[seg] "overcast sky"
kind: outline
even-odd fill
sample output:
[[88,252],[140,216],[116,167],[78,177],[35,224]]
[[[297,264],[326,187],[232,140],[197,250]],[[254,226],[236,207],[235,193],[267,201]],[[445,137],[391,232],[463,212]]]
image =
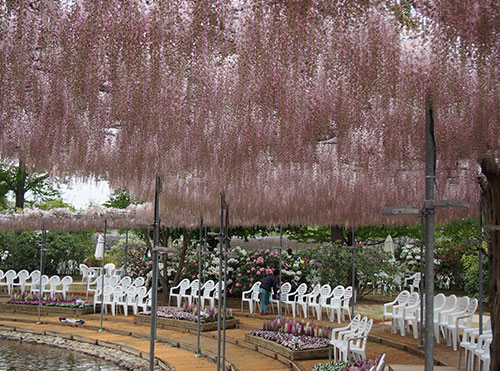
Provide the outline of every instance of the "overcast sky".
[[72,205],[77,209],[85,209],[91,204],[94,206],[100,206],[103,202],[107,201],[111,192],[108,182],[104,181],[90,181],[86,182],[76,181],[71,181],[67,186],[63,185],[61,188],[63,201]]

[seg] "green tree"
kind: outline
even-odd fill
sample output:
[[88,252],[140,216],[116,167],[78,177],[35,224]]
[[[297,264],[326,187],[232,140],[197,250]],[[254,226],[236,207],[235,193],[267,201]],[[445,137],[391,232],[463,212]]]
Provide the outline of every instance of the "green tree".
[[[12,191],[15,196],[15,208],[23,209],[26,202],[34,202],[39,201],[43,202],[60,197],[60,192],[57,183],[51,180],[47,173],[29,172],[26,165],[21,160],[18,165],[0,164],[0,206],[2,202],[5,206],[5,198],[8,192]],[[26,197],[28,192],[32,195],[33,200],[27,200]]]
[[109,207],[115,208],[124,209],[130,205],[131,203],[130,197],[129,193],[127,189],[122,189],[114,192],[105,203],[103,203],[104,206]]

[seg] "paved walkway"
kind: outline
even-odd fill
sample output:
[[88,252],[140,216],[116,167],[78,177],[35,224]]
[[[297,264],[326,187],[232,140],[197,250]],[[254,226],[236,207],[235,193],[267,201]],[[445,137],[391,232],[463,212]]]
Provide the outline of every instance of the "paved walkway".
[[[35,332],[44,331],[73,335],[77,341],[79,335],[97,342],[109,342],[135,348],[143,358],[149,359],[150,344],[149,340],[150,330],[149,325],[134,323],[133,316],[116,315],[118,316],[105,315],[104,326],[105,331],[101,333],[97,331],[100,325],[100,314],[85,315],[81,317],[86,323],[82,326],[73,326],[59,322],[58,316],[43,316],[41,325],[36,325],[37,315],[7,312],[0,314],[0,325],[13,326]],[[155,355],[169,364],[177,370],[212,370],[216,368],[214,361],[217,354],[217,332],[204,332],[201,337],[201,352],[205,357],[196,358],[194,354],[196,350],[196,332],[168,330],[158,328],[157,333],[158,342],[155,347]],[[257,314],[241,313],[235,309],[234,315],[240,319],[240,328],[227,330],[226,361],[236,370],[289,370],[291,365],[272,354],[267,355],[257,352],[255,348],[245,342],[245,335],[252,329],[262,328],[263,319],[268,320],[274,316],[261,317]],[[424,363],[423,352],[418,350],[418,340],[410,336],[403,337],[390,334],[390,326],[386,326],[384,332],[380,323],[375,323],[371,333],[372,339],[367,346],[367,358],[375,359],[380,353],[387,353],[387,363],[396,371],[421,370]],[[439,363],[450,367],[442,370],[455,370],[458,362],[457,352],[442,344],[435,344],[435,360]],[[317,362],[326,362],[326,360],[296,361],[296,370],[310,370]],[[339,327],[327,321],[314,321],[324,326]]]

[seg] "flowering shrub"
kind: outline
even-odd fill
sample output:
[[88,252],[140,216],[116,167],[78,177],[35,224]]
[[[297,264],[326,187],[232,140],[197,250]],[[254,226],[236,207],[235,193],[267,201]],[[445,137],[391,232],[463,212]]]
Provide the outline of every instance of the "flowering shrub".
[[130,250],[128,257],[127,274],[134,279],[138,277],[143,277],[145,278],[151,275],[152,269],[152,263],[151,258],[146,256],[138,250]]
[[315,337],[303,335],[297,336],[287,333],[273,331],[257,330],[252,330],[250,335],[256,336],[272,341],[276,342],[290,349],[295,350],[319,349],[328,347],[330,340],[326,338],[320,337]]
[[[69,296],[69,299],[65,300],[62,294],[57,294],[54,296],[50,296],[48,293],[42,296],[41,306],[52,306],[74,308],[80,309],[94,305],[90,302],[85,302],[77,298],[72,295]],[[13,295],[7,303],[8,304],[35,305],[39,305],[39,298],[38,294],[34,293],[24,293]]]
[[304,322],[304,320],[297,322],[294,318],[294,320],[282,317],[268,321],[263,323],[263,330],[268,331],[273,331],[291,334],[297,336],[307,336],[329,338],[329,333],[330,329],[327,327],[322,327],[315,325],[311,322]]

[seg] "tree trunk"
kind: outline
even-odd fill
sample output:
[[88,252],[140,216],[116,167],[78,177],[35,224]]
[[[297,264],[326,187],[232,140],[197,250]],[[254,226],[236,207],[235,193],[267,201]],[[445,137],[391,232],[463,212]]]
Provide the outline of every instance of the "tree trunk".
[[337,241],[345,242],[342,226],[334,225],[335,226],[330,226],[331,240],[332,244],[333,244]]
[[[491,316],[491,323],[493,336],[493,340],[490,349],[491,363],[490,370],[500,370],[500,231],[492,231],[489,236],[491,240],[488,253],[489,257],[489,280]],[[483,207],[483,211],[486,224],[495,225],[500,225],[500,166],[495,162],[493,158],[490,158],[481,162],[482,173],[486,176],[486,182],[481,182]]]
[[179,264],[174,280],[173,284],[174,286],[178,284],[182,276],[182,272],[188,247],[192,238],[192,236],[194,232],[194,230],[184,230],[183,235],[183,243],[181,251],[179,253]]
[[21,209],[25,208],[24,207],[26,188],[26,172],[25,170],[22,162],[21,161],[17,170],[16,178],[15,191],[16,200],[15,203],[16,208]]

